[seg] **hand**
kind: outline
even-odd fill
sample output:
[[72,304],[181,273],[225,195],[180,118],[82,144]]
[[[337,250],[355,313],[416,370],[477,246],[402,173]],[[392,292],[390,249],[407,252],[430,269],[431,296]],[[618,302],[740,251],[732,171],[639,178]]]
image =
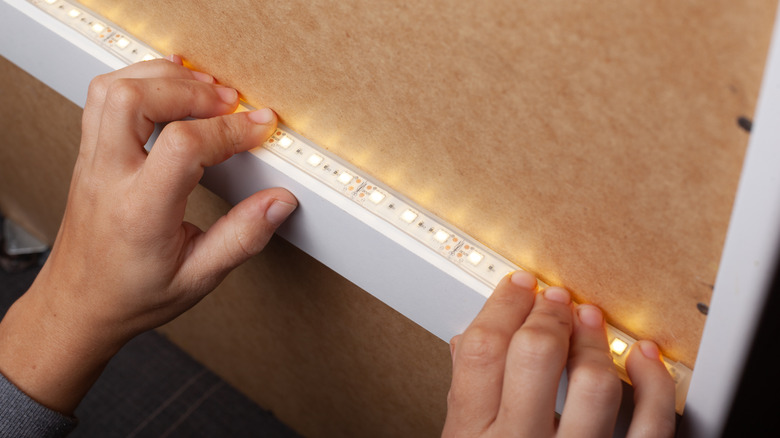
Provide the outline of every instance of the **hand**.
[[[591,304],[572,307],[569,292],[554,286],[534,295],[537,283],[533,275],[519,271],[502,280],[479,314],[463,334],[450,341],[453,357],[453,377],[448,399],[448,413],[443,433],[444,437],[612,437],[621,398],[622,386],[609,353],[604,321],[601,311]],[[635,389],[635,408],[628,437],[672,437],[675,428],[674,383],[661,360],[658,348],[650,341],[639,341],[631,351],[627,361],[627,371]],[[564,367],[568,370],[568,391],[560,422],[556,421],[554,411],[557,389]]]
[[[298,205],[292,193],[280,188],[261,191],[241,202],[205,232],[183,220],[187,198],[197,184],[205,168],[261,144],[275,131],[276,115],[269,109],[234,114],[239,99],[235,89],[218,85],[210,75],[188,70],[175,55],[169,59],[142,62],[92,80],[82,120],[82,141],[71,184],[65,215],[50,257],[30,290],[14,305],[0,326],[0,370],[23,391],[44,405],[64,413],[71,413],[111,356],[133,336],[171,320],[204,298],[232,269],[263,249],[276,229]],[[149,155],[142,149],[157,122],[168,122]],[[196,120],[175,121],[189,117]]]

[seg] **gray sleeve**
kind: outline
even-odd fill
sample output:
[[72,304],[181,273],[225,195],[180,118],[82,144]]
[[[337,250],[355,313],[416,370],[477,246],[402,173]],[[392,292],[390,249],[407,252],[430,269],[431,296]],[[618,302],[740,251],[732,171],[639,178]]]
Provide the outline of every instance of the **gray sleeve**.
[[69,434],[76,426],[77,422],[75,418],[69,417],[47,408],[34,401],[20,390],[0,373],[0,437],[23,437],[48,438],[63,437]]

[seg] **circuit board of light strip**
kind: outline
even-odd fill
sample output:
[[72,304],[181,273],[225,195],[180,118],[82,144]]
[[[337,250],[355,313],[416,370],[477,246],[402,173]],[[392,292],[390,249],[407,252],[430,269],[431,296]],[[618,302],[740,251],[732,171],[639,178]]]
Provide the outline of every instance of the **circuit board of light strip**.
[[[419,206],[375,179],[284,126],[280,125],[276,131],[261,147],[267,149],[327,186],[398,228],[425,246],[492,288],[506,275],[520,268],[449,224],[429,213]],[[119,27],[79,4],[70,0],[26,0],[31,4],[38,7],[128,64],[162,57],[157,51],[130,35]],[[636,340],[608,324],[607,331],[610,348],[614,362],[624,380],[628,381],[625,369],[627,353]],[[692,370],[677,362],[664,358],[664,363],[677,384],[677,412],[682,412]],[[239,110],[253,109],[250,105],[244,104]],[[547,286],[540,282],[540,287]]]

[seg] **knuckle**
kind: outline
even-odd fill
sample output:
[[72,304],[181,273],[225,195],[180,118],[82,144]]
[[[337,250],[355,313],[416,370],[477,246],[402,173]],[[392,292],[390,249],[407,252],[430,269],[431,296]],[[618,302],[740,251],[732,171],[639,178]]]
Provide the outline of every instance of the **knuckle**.
[[110,77],[106,74],[102,75],[99,75],[93,78],[90,82],[88,89],[88,102],[93,102],[102,101],[105,97],[112,81]]
[[501,359],[504,354],[506,346],[506,341],[504,335],[498,331],[478,326],[471,328],[464,333],[459,341],[457,359],[469,365],[477,367],[493,363]]
[[242,142],[244,135],[244,131],[241,126],[237,123],[238,119],[233,117],[217,117],[213,119],[214,123],[214,128],[217,132],[218,137],[221,141],[223,146],[227,146],[226,148],[222,148],[228,156],[233,155]]
[[516,293],[494,293],[489,299],[492,304],[497,307],[509,307],[511,308],[516,307],[517,304],[527,301],[531,297],[530,293],[526,296]]
[[528,325],[521,328],[514,336],[512,340],[512,348],[517,350],[522,356],[534,363],[537,361],[545,361],[539,363],[547,363],[548,361],[562,359],[560,358],[568,352],[568,342],[552,331],[544,327],[531,325]]
[[588,361],[579,363],[576,369],[571,375],[571,385],[576,385],[580,387],[594,403],[607,404],[615,400],[619,400],[622,393],[622,385],[612,365],[597,361]]
[[188,157],[191,152],[199,140],[199,136],[190,123],[179,121],[168,123],[163,130],[159,137],[163,139],[163,144],[166,152],[170,158]]
[[139,82],[136,80],[124,78],[120,78],[111,82],[106,92],[106,103],[113,108],[134,108],[139,105],[143,98],[143,91]]

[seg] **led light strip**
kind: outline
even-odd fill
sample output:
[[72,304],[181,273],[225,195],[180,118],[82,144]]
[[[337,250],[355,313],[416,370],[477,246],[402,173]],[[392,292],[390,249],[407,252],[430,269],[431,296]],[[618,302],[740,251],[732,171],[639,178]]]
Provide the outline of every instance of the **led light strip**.
[[[520,268],[444,221],[427,212],[418,205],[344,161],[284,126],[280,125],[275,133],[260,147],[250,152],[259,156],[261,148],[269,151],[405,233],[492,289],[506,275]],[[127,64],[163,57],[159,53],[114,24],[79,4],[69,0],[26,0],[30,3],[78,32]],[[625,333],[607,324],[608,339],[613,360],[622,378],[628,382],[625,367],[627,353],[636,341]],[[677,412],[682,412],[692,371],[682,364],[664,358],[665,365],[676,382],[677,392]],[[242,103],[240,111],[253,109],[250,105]]]
[[128,64],[162,57],[155,50],[135,38],[131,37],[123,30],[84,7],[67,1],[53,0],[28,0],[28,2],[38,7],[78,32],[95,42],[101,47]]

